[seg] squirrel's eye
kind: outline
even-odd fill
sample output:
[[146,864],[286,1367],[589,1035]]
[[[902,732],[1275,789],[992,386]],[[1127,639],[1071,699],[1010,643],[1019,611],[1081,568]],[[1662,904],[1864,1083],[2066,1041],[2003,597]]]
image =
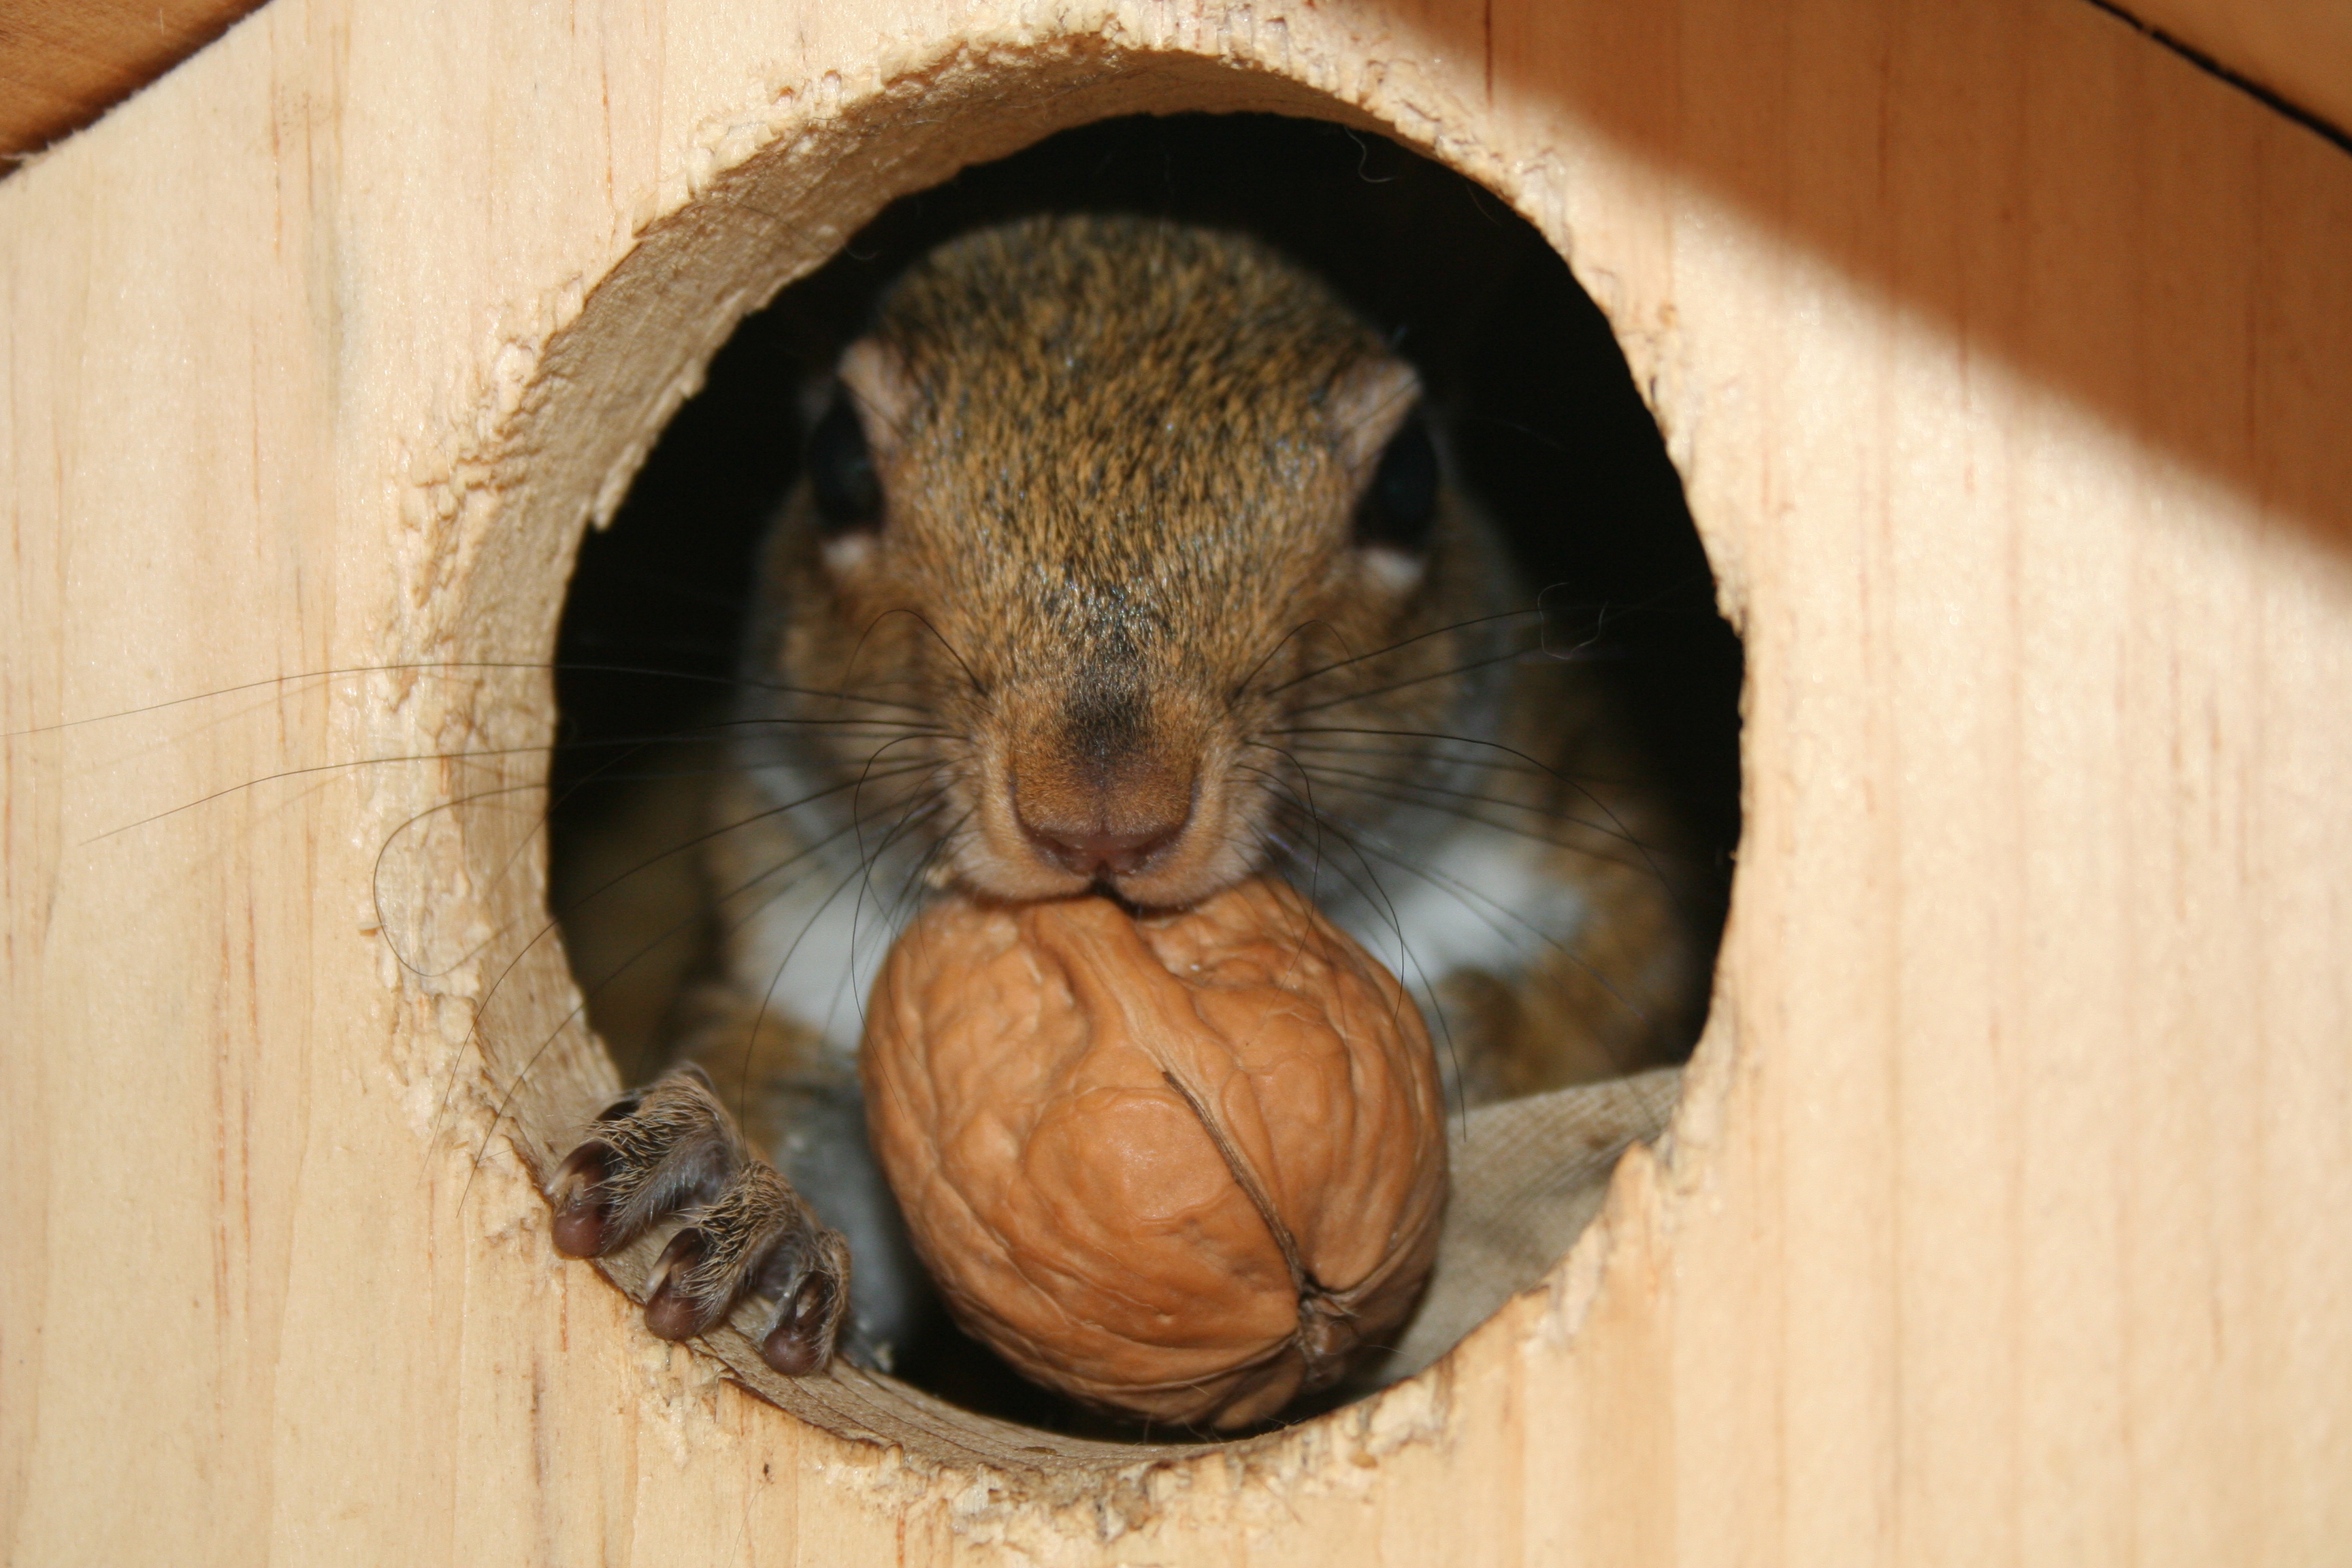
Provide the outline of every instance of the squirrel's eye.
[[830,537],[879,523],[882,507],[881,489],[858,416],[846,395],[837,395],[812,431],[807,445],[806,462],[821,531]]
[[1355,521],[1355,536],[1358,545],[1383,545],[1414,553],[1425,551],[1438,498],[1439,474],[1437,456],[1423,414],[1416,408],[1385,448],[1373,479],[1360,502]]

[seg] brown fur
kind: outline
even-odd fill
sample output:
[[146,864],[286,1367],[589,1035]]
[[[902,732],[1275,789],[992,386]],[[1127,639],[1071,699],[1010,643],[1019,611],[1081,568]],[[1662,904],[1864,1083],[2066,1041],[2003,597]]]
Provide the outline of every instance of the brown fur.
[[[977,232],[936,250],[898,281],[838,376],[859,410],[885,505],[878,527],[827,536],[804,484],[770,540],[711,861],[727,950],[719,980],[698,991],[681,1034],[752,1132],[792,1173],[795,1139],[855,1085],[854,1057],[775,987],[795,938],[765,918],[801,866],[832,866],[849,896],[898,915],[929,885],[1015,900],[1067,895],[1101,881],[1137,905],[1182,905],[1268,866],[1380,922],[1416,886],[1443,887],[1445,834],[1466,815],[1517,845],[1537,887],[1572,890],[1591,917],[1564,934],[1468,889],[1460,920],[1490,919],[1520,957],[1403,977],[1440,1002],[1458,1093],[1475,1102],[1634,1069],[1686,1042],[1694,947],[1661,870],[1673,825],[1625,779],[1632,763],[1587,668],[1542,647],[1488,527],[1451,485],[1442,485],[1425,559],[1356,542],[1352,519],[1386,446],[1421,395],[1412,371],[1320,282],[1252,239],[1134,217],[1051,217]],[[1097,841],[1139,847],[1090,861]]]
[[[946,790],[944,873],[977,890],[1013,899],[1077,892],[1088,879],[1032,852],[1015,809],[1066,821],[1189,821],[1178,841],[1118,890],[1141,904],[1184,904],[1232,881],[1259,860],[1269,790],[1248,747],[1292,706],[1330,693],[1334,680],[1299,680],[1311,668],[1400,643],[1486,609],[1486,567],[1453,517],[1440,521],[1439,559],[1472,557],[1417,594],[1387,592],[1347,545],[1350,507],[1385,437],[1412,404],[1411,373],[1328,292],[1249,241],[1129,219],[1066,218],[981,232],[936,252],[896,289],[844,376],[865,406],[887,521],[855,561],[830,563],[809,525],[805,496],[776,536],[760,645],[767,671],[789,685],[910,703],[938,731],[890,750],[933,770],[874,800],[877,812],[929,785]],[[1377,658],[1350,677],[1383,684],[1423,679],[1393,704],[1398,716],[1436,722],[1453,698],[1452,682],[1425,680],[1460,650],[1443,634]],[[891,721],[899,709],[800,697],[775,703],[774,719]],[[868,735],[814,732],[836,770],[864,769],[877,752]]]

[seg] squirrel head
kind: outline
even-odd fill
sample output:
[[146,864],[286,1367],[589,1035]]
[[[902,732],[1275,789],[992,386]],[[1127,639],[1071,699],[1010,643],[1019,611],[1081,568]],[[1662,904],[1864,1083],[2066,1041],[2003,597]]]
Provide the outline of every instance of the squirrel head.
[[1189,904],[1252,872],[1316,810],[1293,748],[1354,751],[1368,792],[1411,771],[1412,733],[1439,731],[1472,685],[1473,631],[1498,575],[1483,530],[1448,482],[1415,371],[1326,285],[1266,245],[1236,234],[1141,217],[1056,215],[977,230],[932,251],[897,281],[821,395],[804,471],[772,550],[763,670],[836,774],[887,775],[894,787],[859,790],[861,813],[934,843],[931,874],[987,896],[1034,900],[1105,885],[1137,905]]

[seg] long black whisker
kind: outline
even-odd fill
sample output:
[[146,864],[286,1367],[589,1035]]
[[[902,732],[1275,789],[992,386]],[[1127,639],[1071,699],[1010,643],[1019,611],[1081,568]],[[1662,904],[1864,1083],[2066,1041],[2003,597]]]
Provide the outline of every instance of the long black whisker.
[[[1367,906],[1383,910],[1391,931],[1396,938],[1401,964],[1409,966],[1419,980],[1419,989],[1429,998],[1455,1084],[1462,1082],[1463,1069],[1450,1019],[1433,978],[1406,937],[1393,902],[1360,849],[1350,846],[1371,885],[1370,889],[1343,866],[1334,866],[1335,871]],[[1317,834],[1318,871],[1322,858],[1320,844],[1324,826],[1319,813],[1276,782],[1285,809],[1303,813]],[[1300,858],[1297,850],[1279,837],[1261,828],[1261,841],[1275,844],[1296,862]]]
[[[894,827],[875,848],[871,856],[865,852],[862,827],[859,836],[859,857],[866,872],[851,916],[851,973],[856,973],[856,939],[866,891],[870,890],[872,868],[899,831],[898,827]],[[862,812],[853,805],[853,820],[862,821]],[[861,1025],[864,1021],[863,1002],[861,997],[857,1002]],[[899,826],[905,824],[903,816]]]
[[[584,987],[582,997],[547,1034],[516,1071],[496,1107],[493,1120],[473,1160],[477,1169],[511,1102],[541,1058],[562,1034],[586,1012],[590,997],[615,980],[633,964],[701,917],[698,914],[676,922],[592,987]],[[475,1007],[475,1023],[468,1028],[467,1042],[480,1052],[486,1068],[490,1060],[488,1044],[481,1036],[481,1020],[494,996],[528,950],[557,927],[558,921],[550,919],[509,963]],[[717,902],[722,905],[795,863],[816,854],[851,831],[847,824],[719,896]],[[702,842],[764,818],[777,816],[845,786],[836,785],[793,805],[771,808],[705,834],[697,842]],[[798,884],[796,878],[721,933],[728,934],[755,916],[760,909]],[[455,1062],[436,1115],[436,1123],[445,1114],[457,1081],[457,1066]],[[469,1176],[459,1203],[469,1194],[473,1179]],[[678,847],[667,853],[676,853],[690,845]]]
[[0,733],[0,740],[10,740],[125,720],[206,700],[268,688],[369,675],[514,672],[620,675],[698,684],[729,690],[746,686],[778,693],[827,698],[928,712],[918,705],[862,697],[850,693],[797,687],[742,675],[715,675],[632,665],[541,661],[445,660],[344,667],[274,677],[222,687],[184,697],[97,715]]
[[1342,695],[1300,705],[1292,710],[1293,716],[1324,710],[1339,706],[1376,699],[1438,680],[1466,675],[1501,664],[1515,662],[1530,657],[1534,650],[1514,648],[1444,668],[1395,681],[1389,685],[1350,691]]
[[[1473,899],[1503,915],[1584,972],[1608,994],[1635,1018],[1648,1022],[1648,1014],[1624,994],[1599,969],[1569,946],[1507,906],[1454,878],[1414,863],[1411,858],[1376,842],[1361,842],[1362,849],[1455,897],[1507,941],[1511,933],[1470,905]],[[1363,840],[1375,837],[1360,826],[1354,831]],[[1350,837],[1348,828],[1334,829],[1344,838]]]
[[962,654],[929,617],[910,606],[898,606],[882,612],[874,617],[861,636],[848,668],[854,668],[856,658],[862,650],[866,638],[884,620],[895,616],[905,616],[927,631],[961,668],[971,690],[982,691],[987,689]]
[[[1285,749],[1291,752],[1308,757],[1336,757],[1359,762],[1386,760],[1445,763],[1479,773],[1508,777],[1532,778],[1550,776],[1548,770],[1522,765],[1497,758],[1470,758],[1449,753],[1440,749],[1412,747],[1399,749],[1357,745],[1320,745],[1294,742]],[[1580,769],[1576,776],[1585,784],[1636,790],[1654,790],[1663,787],[1664,782],[1654,775]],[[1330,765],[1320,762],[1312,764],[1321,770]]]
[[[813,803],[854,786],[855,781],[844,781],[778,807],[768,808],[693,837],[646,860],[555,912],[559,917],[583,908],[623,879],[750,824]],[[381,930],[389,932],[393,926],[383,906],[383,864],[402,837],[410,830],[432,816],[507,794],[527,793],[545,788],[541,783],[527,783],[477,792],[437,804],[401,823],[379,847],[371,874],[372,905]],[[422,979],[448,973],[469,961],[496,939],[495,932],[440,970],[427,971],[400,952],[396,943],[392,944],[394,961]],[[525,951],[556,926],[551,919],[525,946]],[[906,763],[904,772],[919,772],[926,764]],[[900,776],[898,769],[887,776]]]
[[1627,828],[1612,807],[1583,782],[1549,766],[1511,746],[1474,737],[1447,735],[1433,732],[1321,726],[1267,731],[1271,734],[1355,734],[1403,737],[1463,743],[1488,748],[1528,764],[1580,794],[1610,819],[1615,836],[1641,851],[1650,871],[1663,883],[1672,885],[1641,840]]
[[[1273,752],[1318,778],[1333,781],[1363,780],[1391,790],[1422,793],[1381,796],[1404,805],[1425,805],[1434,810],[1451,809],[1421,795],[1444,796],[1516,811],[1604,833],[1608,830],[1584,818],[1570,816],[1553,806],[1533,805],[1499,795],[1486,795],[1340,766],[1327,762],[1300,760],[1306,756],[1337,756],[1357,761],[1395,756],[1434,762],[1453,761],[1478,772],[1500,772],[1537,777],[1536,771],[1422,752],[1397,753],[1350,747],[1277,746],[1263,741],[1248,741],[1244,746]],[[1370,795],[1373,791],[1342,782],[1333,782],[1332,788]],[[1525,831],[1455,811],[1465,818],[1516,832]]]
[[[1549,821],[1580,827],[1633,848],[1645,848],[1639,842],[1597,822],[1518,803],[1444,790],[1433,785],[1406,784],[1384,788],[1378,784],[1329,782],[1329,787],[1341,793],[1360,795],[1395,805],[1442,814],[1533,842],[1597,859],[1634,868],[1636,862],[1591,846],[1492,817],[1444,801],[1426,798],[1418,792],[1446,795],[1528,813]],[[1335,772],[1318,764],[1312,771],[1319,776]],[[1645,858],[1639,868],[1657,870]],[[1369,779],[1378,775],[1352,775]]]
[[[1237,767],[1265,779],[1278,801],[1286,801],[1303,810],[1317,830],[1318,864],[1321,857],[1320,842],[1325,816],[1314,803],[1312,775],[1294,759],[1286,758],[1297,772],[1306,792],[1302,795],[1292,791],[1276,774],[1250,764],[1237,763]],[[1367,876],[1372,878],[1378,900],[1374,906],[1385,920],[1392,934],[1396,937],[1401,955],[1409,952],[1402,925],[1394,905],[1368,866],[1364,865]],[[1364,896],[1364,889],[1350,881],[1360,897]],[[1284,754],[1277,748],[1266,747],[1279,756]]]
[[[776,990],[801,946],[841,893],[870,872],[870,862],[861,854],[857,862],[809,913],[772,971],[742,1040],[738,1078],[738,1105],[750,1105],[750,1072],[761,1034],[771,1014]],[[943,787],[912,800],[889,834],[885,836],[885,844],[899,831],[927,819],[944,804],[948,794]],[[853,912],[851,974],[855,973],[854,946],[856,916]],[[775,900],[772,897],[760,907],[763,910]],[[775,894],[780,898],[789,888]]]
[[[1293,639],[1310,630],[1319,627],[1332,633],[1336,639],[1339,635],[1337,628],[1320,617],[1296,624],[1276,640],[1233,689],[1235,697],[1248,690],[1255,682],[1259,672]],[[1278,694],[1295,681],[1270,689],[1270,694]]]
[[1276,695],[1302,683],[1365,661],[1391,654],[1433,637],[1500,620],[1518,619],[1542,616],[1545,612],[1539,607],[1501,612],[1453,623],[1426,630],[1411,637],[1304,672],[1269,689],[1269,695]]
[[369,766],[441,762],[461,762],[494,757],[543,753],[549,748],[542,744],[447,752],[419,753],[362,759],[286,769],[214,792],[197,799],[101,833],[79,843],[76,847],[85,847],[267,784],[320,773],[352,770]]
[[[380,766],[460,762],[616,746],[685,742],[729,729],[751,724],[815,723],[884,723],[880,721],[803,721],[766,719],[725,721],[685,728],[664,735],[635,738],[602,738],[493,748],[480,748],[359,758],[279,770],[234,784],[80,840],[75,847],[85,847],[267,784],[300,777]],[[899,727],[901,734],[947,738],[947,731]]]
[[[379,930],[384,931],[395,961],[421,977],[433,977],[402,955],[389,935],[391,927],[383,907],[383,868],[385,858],[398,840],[419,823],[441,811],[474,804],[493,795],[543,788],[543,784],[535,783],[516,786],[506,786],[446,801],[415,815],[400,825],[379,847],[371,872],[371,898]],[[611,782],[611,770],[646,747],[642,743],[634,745],[575,780],[546,805],[541,815],[542,823],[549,821],[579,793],[596,784]],[[490,885],[496,887],[511,868],[515,859],[528,850],[529,840],[518,842],[491,879]],[[495,938],[495,932],[444,969],[433,974],[445,974],[467,963]],[[550,911],[558,919],[598,897],[605,889],[602,887],[563,910]],[[516,963],[555,923],[551,921],[542,927],[516,956]],[[700,841],[692,839],[686,845],[676,847],[667,853],[676,853]],[[649,861],[624,875],[632,875],[655,862]],[[498,986],[494,984],[489,994],[494,994]]]
[[[776,989],[801,945],[841,893],[870,874],[870,862],[861,854],[859,861],[812,911],[774,967],[744,1040],[745,1062],[743,1083],[748,1086],[750,1053],[756,1047],[761,1029],[770,1016]],[[878,854],[902,831],[928,818],[946,802],[944,787],[908,808],[877,847]]]
[[[955,835],[970,821],[972,812],[969,810],[940,830],[908,871],[900,888],[883,915],[886,929],[895,932],[904,922],[910,901],[920,896],[920,884],[928,871],[947,850]],[[868,1024],[866,1006],[869,999],[862,991],[854,997],[862,1034]],[[856,970],[855,946],[857,928],[853,920],[852,942],[852,971]],[[871,866],[869,862],[867,884],[870,888]]]
[[[766,820],[812,804],[849,788],[854,788],[865,781],[862,776],[859,780],[843,781],[811,793],[794,801],[766,807],[730,823],[710,828],[644,861],[615,877],[581,899],[576,900],[541,926],[517,952],[483,996],[477,1008],[478,1020],[502,985],[506,978],[533,946],[559,926],[561,916],[583,907],[622,881],[669,858],[686,852],[758,822]],[[372,882],[374,905],[380,928],[389,930],[389,922],[383,910],[382,901],[383,861],[399,835],[432,812],[428,811],[410,819],[379,849]],[[731,899],[743,890],[802,857],[794,856],[722,895],[722,900]],[[849,831],[852,825],[845,825],[802,853],[813,853]],[[925,764],[917,762],[893,771],[886,776],[894,777],[922,771]],[[448,967],[453,969],[464,963],[488,944],[487,939]],[[674,926],[656,939],[655,946],[667,940],[684,927],[682,923]],[[543,1050],[562,1028],[571,1023],[571,1015],[542,1042],[540,1048]],[[394,957],[422,977],[431,977],[401,958],[395,946]],[[593,989],[600,990],[621,972],[616,970],[613,975],[609,975]],[[510,787],[518,790],[541,787],[535,784]],[[642,952],[632,957],[631,963],[643,956]],[[447,803],[431,809],[443,810]],[[580,1009],[574,1008],[572,1016],[576,1016]],[[477,1037],[476,1044],[482,1044]],[[444,1107],[446,1110],[446,1090]]]
[[[589,994],[584,987],[583,996],[546,1034],[513,1074],[505,1089],[499,1093],[492,1121],[472,1154],[470,1171],[459,1196],[460,1208],[467,1200],[475,1178],[486,1158],[488,1146],[540,1060],[563,1033],[580,1020],[589,1006]],[[482,1036],[482,1017],[488,1001],[487,994],[482,1004],[476,1005],[474,1023],[467,1031],[467,1041],[481,1052],[486,1079],[496,1088],[488,1047]],[[681,930],[696,917],[677,922],[599,983],[597,990],[615,980],[623,971]],[[795,860],[802,859],[841,836],[838,832],[760,874],[753,881],[764,879]],[[436,1122],[446,1114],[448,1102],[457,1086],[461,1062],[453,1062],[451,1075],[436,1118]],[[796,878],[772,896],[780,897],[803,879]],[[513,967],[511,963],[501,976],[501,982]]]
[[1361,760],[1381,758],[1449,764],[1483,773],[1529,777],[1547,776],[1549,770],[1494,757],[1469,757],[1438,747],[1415,745],[1401,747],[1375,746],[1359,743],[1341,745],[1292,741],[1286,749],[1297,754],[1314,756],[1329,755]]

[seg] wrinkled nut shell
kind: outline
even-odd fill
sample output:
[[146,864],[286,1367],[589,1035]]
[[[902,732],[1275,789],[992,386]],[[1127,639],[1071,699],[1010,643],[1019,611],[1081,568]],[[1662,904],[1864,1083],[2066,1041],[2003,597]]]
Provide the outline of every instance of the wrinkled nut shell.
[[1388,972],[1285,883],[1242,883],[1188,912],[1136,917],[1101,897],[1013,907],[942,900],[901,936],[877,981],[863,1059],[871,1139],[921,1254],[960,1322],[1034,1379],[1094,1405],[1157,1419],[1235,1427],[1275,1414],[1298,1392],[1337,1380],[1358,1348],[1388,1343],[1412,1307],[1434,1256],[1446,1179],[1442,1103],[1428,1037],[1416,1008]]

